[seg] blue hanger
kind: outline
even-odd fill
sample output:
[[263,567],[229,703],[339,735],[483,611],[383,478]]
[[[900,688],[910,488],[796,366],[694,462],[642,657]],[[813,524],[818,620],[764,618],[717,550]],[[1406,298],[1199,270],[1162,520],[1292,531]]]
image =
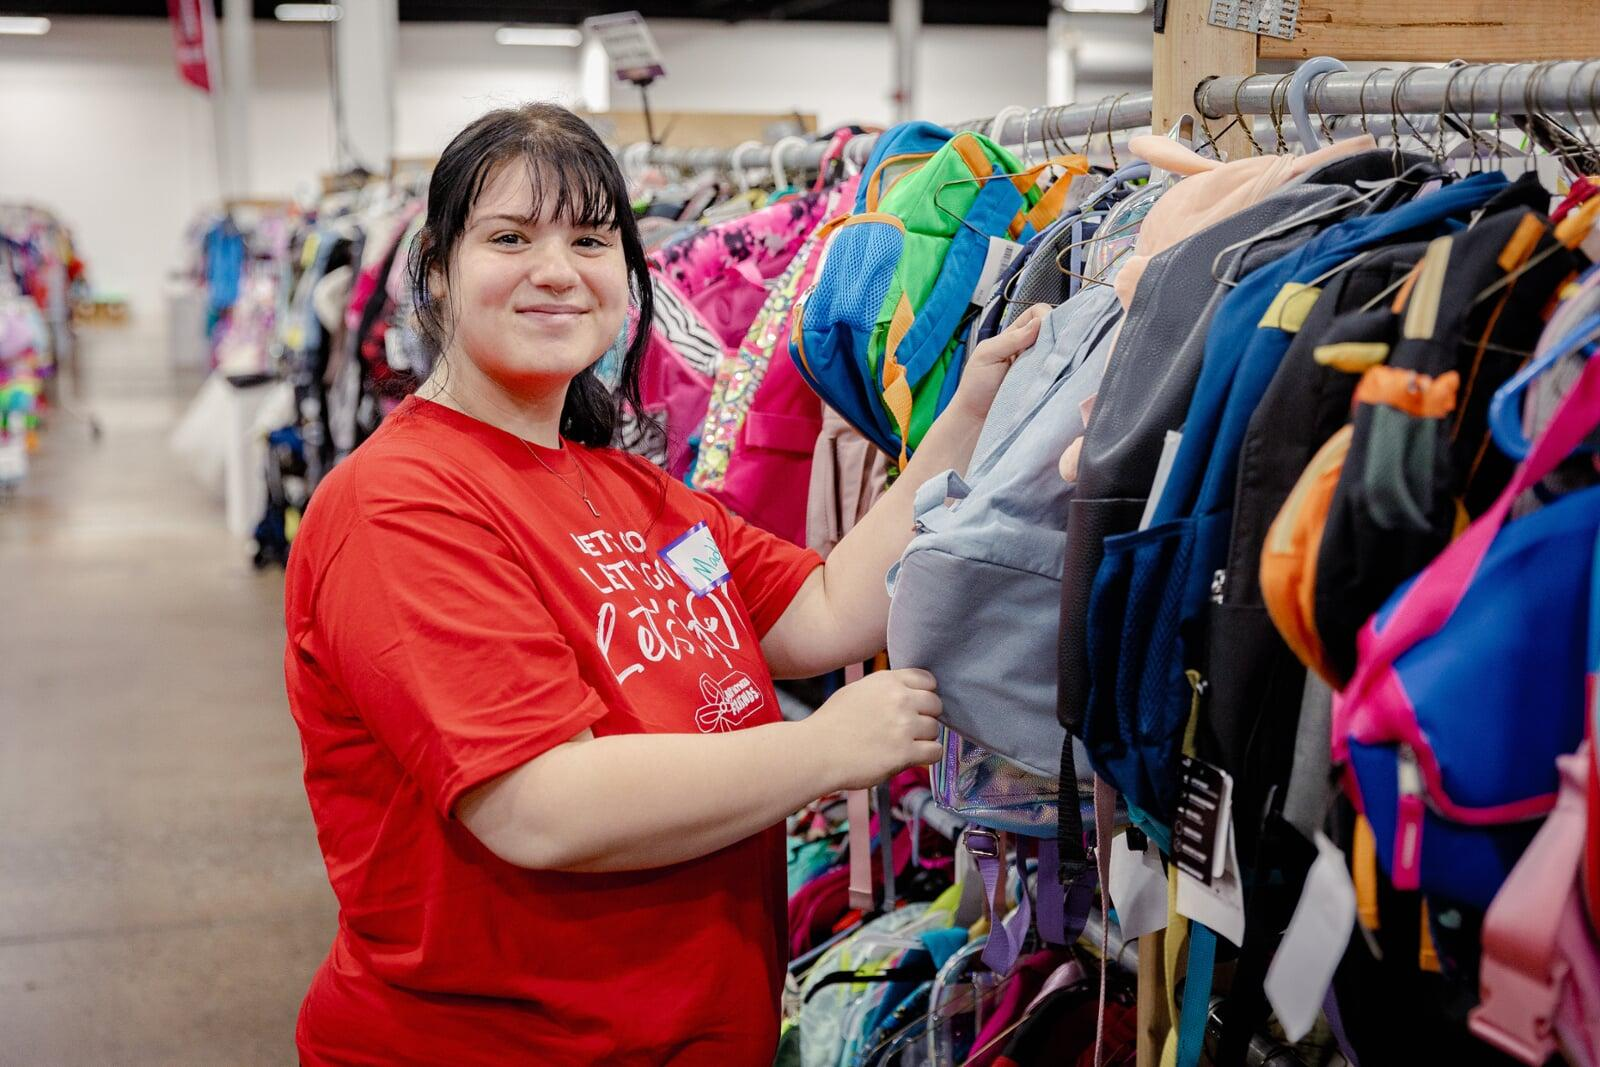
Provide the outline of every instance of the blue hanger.
[[1522,394],[1533,380],[1569,354],[1589,346],[1586,356],[1593,356],[1600,348],[1600,311],[1591,314],[1550,350],[1529,363],[1496,391],[1489,408],[1489,423],[1496,444],[1511,458],[1518,461],[1525,459],[1531,450],[1531,443],[1522,430]]

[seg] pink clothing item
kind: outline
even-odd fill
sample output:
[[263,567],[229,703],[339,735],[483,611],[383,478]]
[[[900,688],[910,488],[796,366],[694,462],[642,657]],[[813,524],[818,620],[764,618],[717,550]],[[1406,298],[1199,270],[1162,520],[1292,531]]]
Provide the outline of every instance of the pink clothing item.
[[669,279],[719,337],[725,349],[737,349],[768,295],[766,282],[780,276],[821,219],[831,197],[825,191],[775,203],[738,219],[701,229],[669,243],[650,257],[652,267]]
[[1061,949],[1046,949],[1022,959],[1002,987],[973,1044],[973,1052],[964,1067],[993,1067],[1005,1049],[1005,1038],[1040,993],[1046,982],[1069,958]]
[[1584,914],[1579,886],[1587,818],[1587,744],[1576,754],[1558,758],[1561,784],[1557,805],[1496,896],[1484,919],[1480,976],[1481,1003],[1470,1014],[1470,1027],[1475,1035],[1528,1065],[1543,1064],[1559,1046],[1569,1061],[1581,1067],[1600,1065],[1600,949]]
[[[797,299],[814,278],[824,244],[821,231],[814,231],[772,288],[739,348],[719,361],[692,482],[742,517],[797,544],[805,544],[808,501],[793,488],[810,482],[814,450],[822,425],[821,403],[788,355],[790,325]],[[856,176],[831,189],[824,218],[831,219],[848,212],[860,179]]]
[[723,351],[717,335],[675,285],[659,274],[652,274],[655,316],[641,365],[640,394],[645,412],[660,422],[666,434],[667,471],[674,479],[683,480],[694,460],[689,438],[698,432],[704,418],[711,393],[715,363]]
[[815,445],[807,503],[806,544],[825,558],[849,530],[855,526],[886,489],[888,481],[888,458],[836,412],[824,405],[821,430]]
[[1249,157],[1225,163],[1203,157],[1168,137],[1145,134],[1129,140],[1131,153],[1162,169],[1185,177],[1161,197],[1141,225],[1134,254],[1127,259],[1113,282],[1124,308],[1130,307],[1136,287],[1150,259],[1186,238],[1257,203],[1292,180],[1338,158],[1376,148],[1376,142],[1368,134],[1328,146],[1304,156],[1266,155]]

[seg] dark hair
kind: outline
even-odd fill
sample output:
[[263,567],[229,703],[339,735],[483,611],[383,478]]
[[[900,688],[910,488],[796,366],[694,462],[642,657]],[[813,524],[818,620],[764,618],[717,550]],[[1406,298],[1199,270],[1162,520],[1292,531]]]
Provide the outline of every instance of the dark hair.
[[548,197],[554,196],[549,215],[577,224],[618,230],[639,318],[623,360],[618,388],[608,391],[591,365],[570,382],[561,417],[560,434],[592,448],[610,445],[623,403],[640,412],[639,381],[641,364],[653,316],[653,300],[647,262],[621,170],[610,151],[586,122],[564,107],[543,102],[490,111],[466,127],[449,143],[431,174],[425,223],[410,251],[409,272],[420,335],[439,359],[449,343],[448,307],[429,290],[434,270],[446,277],[473,206],[494,167],[520,157],[527,165],[533,190],[529,218],[542,218]]

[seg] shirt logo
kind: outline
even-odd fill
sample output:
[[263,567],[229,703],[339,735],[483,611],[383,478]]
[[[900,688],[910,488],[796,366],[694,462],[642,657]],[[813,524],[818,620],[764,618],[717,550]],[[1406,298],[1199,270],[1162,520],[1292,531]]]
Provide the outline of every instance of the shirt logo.
[[699,683],[702,699],[706,702],[697,710],[696,723],[702,733],[728,732],[738,728],[763,707],[764,699],[762,691],[746,673],[735,671],[718,682],[706,673],[700,676]]

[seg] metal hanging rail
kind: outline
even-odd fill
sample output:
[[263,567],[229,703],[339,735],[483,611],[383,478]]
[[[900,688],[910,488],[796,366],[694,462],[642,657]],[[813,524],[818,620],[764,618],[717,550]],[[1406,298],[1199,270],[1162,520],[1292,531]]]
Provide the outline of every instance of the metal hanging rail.
[[[1309,79],[1306,98],[1310,111],[1327,115],[1451,114],[1463,117],[1541,113],[1570,116],[1587,123],[1600,122],[1600,59],[1517,64],[1478,64],[1443,67],[1408,67],[1315,75]],[[1238,115],[1286,115],[1289,75],[1221,76],[1202,82],[1195,92],[1196,107],[1209,119],[1223,119]]]
[[[1088,137],[1150,126],[1152,98],[1148,92],[1124,94],[1090,103],[1028,109],[1015,108],[1006,113],[996,140],[1005,145],[1042,144],[1068,152],[1070,142],[1079,142]],[[791,137],[773,145],[728,149],[631,146],[618,151],[625,163],[640,161],[689,169],[723,169],[760,166],[775,161],[786,171],[816,170],[825,151],[825,145]],[[847,157],[864,164],[877,140],[876,133],[853,138],[845,148]],[[990,132],[993,117],[954,124],[951,129]]]
[[[1309,79],[1306,98],[1310,111],[1324,115],[1452,115],[1480,129],[1491,129],[1496,117],[1539,112],[1588,124],[1600,123],[1600,59],[1517,64],[1478,64],[1437,67],[1414,66],[1316,75]],[[1111,134],[1150,127],[1153,95],[1142,91],[1064,107],[1009,108],[999,116],[956,123],[951,129],[986,132],[1004,145],[1043,145],[1050,154],[1076,151]],[[690,169],[727,169],[776,163],[786,172],[815,171],[825,151],[825,144],[791,137],[772,145],[752,145],[731,149],[633,145],[618,152],[625,162],[646,162]],[[1240,115],[1287,117],[1290,74],[1216,77],[1203,82],[1195,92],[1195,109],[1212,121]],[[877,140],[875,133],[852,138],[844,152],[855,162],[864,164]]]

